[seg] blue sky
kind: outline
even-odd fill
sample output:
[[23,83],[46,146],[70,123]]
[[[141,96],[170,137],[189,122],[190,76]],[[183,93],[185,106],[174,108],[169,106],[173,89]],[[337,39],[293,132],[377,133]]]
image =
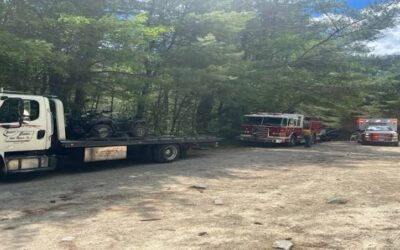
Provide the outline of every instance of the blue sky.
[[370,3],[373,1],[370,0],[348,0],[349,5],[353,8],[356,9],[361,9],[365,7]]
[[[387,29],[383,31],[381,37],[376,40],[369,43],[369,47],[372,49],[374,54],[379,55],[391,55],[395,54],[400,55],[400,46],[397,45],[400,44],[400,21],[397,26]],[[375,2],[372,0],[347,0],[348,4],[355,9],[360,10],[368,6],[369,4]]]

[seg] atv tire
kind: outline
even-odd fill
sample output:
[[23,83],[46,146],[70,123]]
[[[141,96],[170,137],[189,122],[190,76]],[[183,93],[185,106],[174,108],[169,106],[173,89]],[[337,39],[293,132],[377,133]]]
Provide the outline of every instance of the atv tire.
[[133,137],[142,138],[146,136],[147,134],[147,129],[145,125],[146,124],[140,123],[136,123],[138,124],[134,124],[131,130],[130,135]]
[[94,126],[93,126],[90,131],[89,133],[90,137],[98,139],[104,139],[112,137],[113,133],[112,127],[110,125],[104,124],[98,124]]

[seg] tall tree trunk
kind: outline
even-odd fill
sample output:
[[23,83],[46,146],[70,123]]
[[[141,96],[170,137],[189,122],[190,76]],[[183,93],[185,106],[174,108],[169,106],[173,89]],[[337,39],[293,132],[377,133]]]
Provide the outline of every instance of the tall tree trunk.
[[85,92],[82,86],[77,86],[75,90],[75,96],[73,105],[72,110],[72,115],[76,117],[80,116],[81,115],[85,105]]
[[139,118],[143,118],[145,117],[146,109],[146,99],[145,101],[146,96],[150,93],[150,86],[146,83],[144,87],[142,89],[140,94],[140,98],[137,104],[137,108],[136,117]]
[[161,127],[160,125],[161,131],[159,131],[164,133],[168,130],[169,122],[168,124],[169,116],[169,90],[165,90],[164,88],[163,95],[162,114]]
[[212,94],[208,94],[203,96],[202,97],[197,108],[197,131],[200,133],[204,133],[208,132],[208,129],[209,123],[212,117],[212,111],[214,103],[214,97]]

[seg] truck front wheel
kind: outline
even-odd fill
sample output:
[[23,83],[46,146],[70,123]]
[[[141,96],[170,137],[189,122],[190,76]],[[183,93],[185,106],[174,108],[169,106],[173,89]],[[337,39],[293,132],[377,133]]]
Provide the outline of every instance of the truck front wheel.
[[0,159],[0,180],[5,180],[7,175],[6,172],[6,167],[4,162],[1,156]]
[[172,162],[178,159],[180,155],[180,149],[179,145],[173,144],[169,144],[171,145],[160,145],[155,148],[155,160],[160,163],[167,163]]
[[288,145],[289,147],[293,147],[297,145],[297,137],[294,135],[292,135],[289,140]]

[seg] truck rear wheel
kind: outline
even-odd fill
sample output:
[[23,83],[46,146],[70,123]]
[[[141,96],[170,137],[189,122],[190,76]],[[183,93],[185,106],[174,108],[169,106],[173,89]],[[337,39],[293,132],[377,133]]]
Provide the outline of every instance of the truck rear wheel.
[[155,148],[155,160],[160,163],[167,163],[172,162],[178,159],[179,159],[180,153],[180,149],[179,145],[175,144],[172,144],[168,145],[160,145],[156,147]]

